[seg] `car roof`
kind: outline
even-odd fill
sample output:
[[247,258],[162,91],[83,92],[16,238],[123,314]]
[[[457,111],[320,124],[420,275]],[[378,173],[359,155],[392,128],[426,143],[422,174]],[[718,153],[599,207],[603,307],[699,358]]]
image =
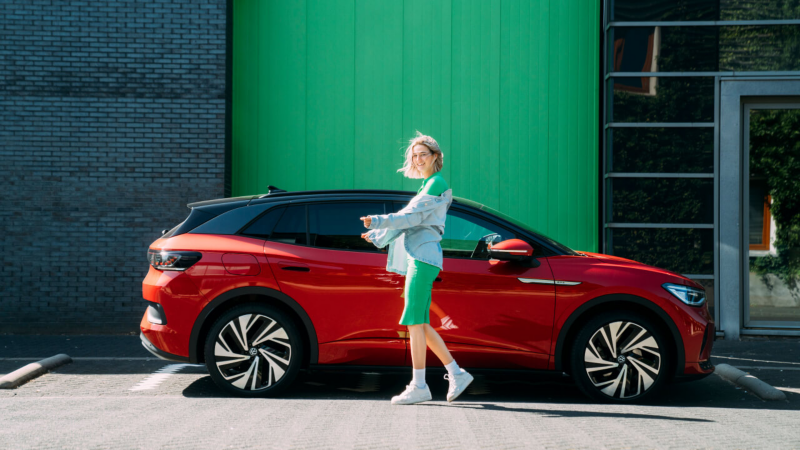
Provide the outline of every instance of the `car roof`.
[[[364,189],[331,190],[282,191],[276,188],[265,194],[224,198],[195,202],[187,204],[188,208],[205,207],[232,202],[242,202],[242,207],[244,204],[251,205],[278,200],[285,200],[301,198],[305,199],[312,198],[316,198],[321,199],[335,197],[364,196],[392,196],[405,197],[418,195],[415,191]],[[480,209],[483,205],[477,202],[461,197],[453,196],[453,202],[463,204]]]
[[[340,200],[375,197],[379,197],[383,200],[404,199],[418,195],[413,191],[368,189],[315,190],[297,191],[289,192],[269,185],[269,192],[264,194],[216,199],[186,204],[191,209],[197,209],[211,214],[215,216],[232,209],[259,204],[272,203],[289,203],[296,200]],[[461,197],[453,196],[453,203],[470,207],[478,210],[483,214],[488,214],[498,219],[504,220],[517,228],[524,233],[534,237],[557,254],[563,251],[567,253],[574,253],[574,251],[532,229],[531,227],[490,208],[483,204]]]

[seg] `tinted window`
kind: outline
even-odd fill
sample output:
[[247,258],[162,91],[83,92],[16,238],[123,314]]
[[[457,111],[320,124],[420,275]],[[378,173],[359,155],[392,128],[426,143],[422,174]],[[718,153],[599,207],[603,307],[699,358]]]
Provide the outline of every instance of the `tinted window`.
[[294,244],[306,245],[306,205],[299,205],[287,207],[284,214],[280,219],[270,235],[269,239],[273,241]]
[[747,20],[794,19],[800,16],[800,4],[795,0],[650,0],[646,1],[638,0],[614,0],[613,4],[613,21],[673,21]]
[[359,218],[368,215],[385,214],[384,202],[343,202],[341,203],[333,203],[309,205],[309,233],[311,245],[318,247],[345,250],[379,251],[375,245],[361,238],[361,234],[367,231],[363,223]]
[[271,210],[261,216],[244,230],[241,234],[265,239],[269,239],[271,233],[276,224],[284,212],[286,208],[279,207]]
[[451,209],[448,213],[445,226],[445,232],[441,244],[444,257],[453,258],[468,258],[488,260],[487,242],[491,240],[498,242],[518,237],[514,233],[482,219]]
[[609,90],[613,96],[611,116],[611,122],[714,122],[714,78],[706,77],[611,77],[609,81]]
[[616,27],[613,32],[613,48],[609,48],[613,72],[668,72],[691,71],[718,71],[719,27],[673,27],[650,27]]
[[613,21],[655,21],[659,20],[666,21],[697,20],[718,20],[720,5],[719,0],[651,0],[647,1],[637,0],[614,0],[613,5]]
[[610,172],[642,172],[655,173],[664,172],[687,173],[714,173],[714,128],[616,128],[608,130],[611,140],[611,156],[608,160]]
[[[751,26],[738,26],[720,27],[720,34],[719,49],[720,70],[727,71],[795,71],[800,70],[800,28],[796,25],[766,26]],[[796,10],[800,7],[793,5]]]
[[611,183],[612,201],[612,222],[641,223],[713,223],[714,192],[713,179],[673,178],[614,178]]

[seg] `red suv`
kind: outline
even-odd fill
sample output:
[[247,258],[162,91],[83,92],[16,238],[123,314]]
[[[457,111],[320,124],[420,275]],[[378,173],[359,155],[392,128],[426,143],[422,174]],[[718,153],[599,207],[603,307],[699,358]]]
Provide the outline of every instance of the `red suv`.
[[[343,368],[411,366],[407,327],[397,324],[403,308],[404,277],[386,271],[386,249],[379,250],[361,238],[363,215],[397,212],[413,197],[414,192],[377,190],[318,191],[286,192],[271,186],[268,194],[191,203],[189,217],[151,244],[148,257],[151,266],[142,286],[148,306],[141,323],[141,340],[147,349],[163,359],[206,364],[213,380],[226,391],[243,396],[272,396],[289,386],[301,368]],[[701,285],[678,274],[623,258],[572,250],[512,218],[476,202],[454,196],[441,243],[445,266],[434,284],[430,320],[460,364],[469,369],[515,369],[568,372],[583,392],[597,400],[623,403],[644,400],[671,380],[704,377],[714,370],[709,358],[716,332]],[[428,365],[439,363],[429,350]]]

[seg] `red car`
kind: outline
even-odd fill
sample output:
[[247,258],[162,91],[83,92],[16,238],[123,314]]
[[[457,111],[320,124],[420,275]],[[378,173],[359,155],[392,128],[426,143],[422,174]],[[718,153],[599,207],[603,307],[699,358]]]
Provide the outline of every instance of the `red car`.
[[[268,194],[191,203],[189,217],[151,244],[148,257],[151,266],[142,286],[148,306],[141,323],[141,340],[147,349],[163,359],[206,364],[213,380],[226,391],[243,396],[272,396],[285,389],[302,368],[398,367],[411,365],[407,328],[398,324],[403,307],[404,277],[386,271],[386,249],[379,250],[359,236],[364,230],[361,215],[394,213],[408,203],[414,192],[369,190],[286,192],[271,186]],[[672,380],[700,378],[714,372],[709,358],[716,332],[701,285],[678,274],[623,258],[572,250],[508,216],[471,200],[454,197],[442,242],[444,269],[434,283],[430,322],[438,331],[460,365],[471,370],[496,369],[568,372],[583,392],[597,400],[625,403],[644,400]],[[429,350],[428,365],[437,365],[438,359]]]

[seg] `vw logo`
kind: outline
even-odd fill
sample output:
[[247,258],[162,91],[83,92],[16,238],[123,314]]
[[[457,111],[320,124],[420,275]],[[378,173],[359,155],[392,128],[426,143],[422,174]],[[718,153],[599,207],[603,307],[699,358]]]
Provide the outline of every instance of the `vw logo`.
[[620,364],[624,363],[626,361],[626,357],[623,355],[619,355],[617,359]]
[[250,348],[249,353],[251,356],[255,356],[257,353],[257,349],[255,347],[251,347],[253,348]]

